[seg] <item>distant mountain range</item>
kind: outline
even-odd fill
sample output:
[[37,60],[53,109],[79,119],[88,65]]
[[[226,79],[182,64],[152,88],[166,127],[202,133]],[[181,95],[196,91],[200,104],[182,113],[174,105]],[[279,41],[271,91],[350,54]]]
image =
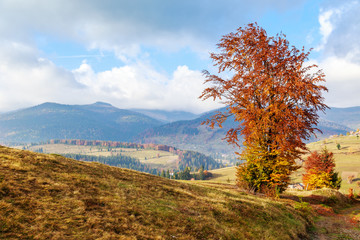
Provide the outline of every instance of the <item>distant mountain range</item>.
[[[210,127],[200,124],[210,117],[220,111],[220,112],[225,111],[225,107],[205,114],[196,119],[187,121],[179,121],[155,127],[147,130],[140,134],[137,140],[144,143],[149,143],[166,144],[183,149],[195,150],[204,153],[231,153],[237,149],[229,145],[226,141],[222,140],[225,136],[228,130],[237,126],[239,124],[232,118],[229,119],[224,123],[222,128],[216,127],[214,129],[210,129]],[[318,127],[323,133],[317,133],[317,138],[323,138],[337,134],[345,134],[353,129],[344,125],[333,122],[320,117]],[[317,140],[314,136],[310,141]],[[358,118],[358,122],[360,123],[360,118]],[[241,142],[241,137],[239,137],[239,141]]]
[[162,122],[139,113],[132,111],[119,109],[107,103],[98,102],[90,105],[65,105],[53,103],[45,103],[37,106],[3,114],[0,115],[0,141],[5,142],[37,142],[52,139],[77,139],[100,140],[125,141],[131,141],[133,137],[145,130],[162,124]]
[[326,114],[320,113],[319,116],[327,120],[338,123],[339,124],[344,125],[350,128],[355,129],[360,128],[360,106],[356,107],[342,108],[338,108],[332,107],[330,110],[326,111]]
[[[212,153],[232,153],[235,149],[227,144],[223,139],[227,131],[238,124],[232,118],[225,122],[222,128],[211,129],[207,126],[200,124],[218,111],[224,111],[224,108],[199,115],[182,111],[172,111],[135,109],[129,110],[119,109],[107,103],[98,102],[90,105],[66,105],[54,103],[46,103],[33,107],[7,113],[0,114],[0,142],[35,142],[46,141],[50,139],[72,139],[105,140],[116,141],[165,144],[179,148],[197,151],[207,154]],[[360,107],[339,109],[335,108],[329,109],[325,114],[320,114],[321,118],[318,126],[324,133],[319,133],[318,138],[322,138],[335,134],[343,134],[360,126]]]
[[150,117],[166,123],[184,120],[191,120],[195,119],[201,115],[183,111],[169,111],[161,110],[141,109],[129,109],[136,112],[141,113]]

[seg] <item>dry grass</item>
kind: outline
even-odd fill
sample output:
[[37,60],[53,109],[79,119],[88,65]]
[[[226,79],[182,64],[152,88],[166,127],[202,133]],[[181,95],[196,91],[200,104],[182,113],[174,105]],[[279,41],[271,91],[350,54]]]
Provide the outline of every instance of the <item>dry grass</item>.
[[[339,136],[331,139],[327,139],[316,142],[310,143],[307,145],[311,151],[319,151],[324,147],[333,152],[336,163],[336,169],[343,178],[342,184],[340,191],[347,194],[349,188],[353,188],[357,194],[360,194],[360,138],[353,136]],[[235,183],[235,174],[236,170],[235,167],[229,167],[227,168],[217,169],[210,171],[215,175],[210,181],[222,183]],[[302,182],[302,175],[304,172],[303,168],[298,170],[292,176],[292,182]],[[354,177],[354,181],[351,183],[348,182],[346,178],[346,174],[355,172],[359,173]],[[338,142],[341,146],[341,150],[338,150],[337,147]],[[307,155],[302,158],[306,159]]]
[[[334,156],[336,164],[336,171],[340,173],[341,177],[344,173],[345,178],[342,182],[341,188],[340,190],[344,193],[348,193],[348,188],[353,188],[356,193],[360,193],[360,188],[357,183],[360,182],[360,175],[354,176],[355,180],[351,183],[348,182],[346,178],[346,172],[356,172],[360,173],[360,140],[355,136],[339,136],[329,139],[325,139],[320,141],[311,143],[307,145],[311,151],[319,151],[325,147],[330,151],[334,153]],[[301,168],[297,173],[294,174],[293,181],[296,182],[301,182],[303,171]],[[341,146],[340,150],[337,149],[337,143]]]
[[211,170],[211,172],[213,175],[213,176],[209,181],[213,182],[224,183],[228,183],[235,184],[236,177],[235,175],[236,171],[236,167],[225,167],[227,168],[223,168]]
[[90,163],[72,160],[60,156],[40,154],[0,147],[0,239],[297,239],[305,236],[308,219],[292,207],[292,201],[275,201],[238,192],[233,185],[204,182],[196,182],[184,183],[130,170],[112,167],[97,163]]

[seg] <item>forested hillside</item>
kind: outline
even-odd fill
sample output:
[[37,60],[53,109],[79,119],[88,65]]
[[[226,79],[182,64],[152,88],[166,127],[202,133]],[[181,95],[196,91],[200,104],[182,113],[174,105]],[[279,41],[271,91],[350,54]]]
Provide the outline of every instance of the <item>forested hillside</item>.
[[109,104],[99,102],[91,105],[65,105],[53,103],[46,103],[33,107],[3,114],[0,115],[0,142],[33,142],[46,141],[50,139],[79,139],[100,140],[129,141],[135,136],[146,129],[163,124],[159,121],[139,113],[116,108]]

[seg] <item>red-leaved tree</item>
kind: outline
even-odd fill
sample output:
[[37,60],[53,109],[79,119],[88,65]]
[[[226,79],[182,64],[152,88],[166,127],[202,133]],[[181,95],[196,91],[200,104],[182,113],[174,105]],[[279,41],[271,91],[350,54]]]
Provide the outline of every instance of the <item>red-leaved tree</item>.
[[310,190],[318,188],[323,188],[325,187],[330,188],[334,188],[339,189],[341,185],[341,179],[335,171],[335,160],[332,152],[329,152],[325,147],[320,153],[316,151],[312,152],[310,156],[308,156],[304,164],[305,174],[303,174],[303,182],[306,188],[306,189]]
[[[245,28],[240,28],[234,33],[223,36],[218,45],[220,52],[211,54],[214,65],[218,67],[218,76],[205,71],[206,81],[210,86],[204,90],[200,97],[204,100],[210,98],[221,101],[227,105],[227,111],[217,114],[205,122],[212,127],[216,125],[221,126],[229,116],[234,116],[239,126],[228,131],[225,138],[229,143],[238,145],[238,136],[243,134],[244,142],[244,149],[241,154],[241,158],[246,160],[246,163],[239,165],[237,172],[237,179],[240,186],[257,191],[264,191],[261,189],[276,189],[280,191],[284,190],[288,183],[290,174],[298,168],[296,161],[307,148],[304,141],[317,131],[318,116],[317,111],[324,111],[327,107],[323,102],[322,91],[327,91],[326,87],[319,84],[324,81],[324,75],[321,70],[316,70],[316,65],[305,66],[305,62],[308,58],[309,52],[291,47],[283,34],[279,34],[274,37],[268,36],[265,30],[256,24],[248,24]],[[231,77],[225,78],[220,76],[222,72],[226,72]]]

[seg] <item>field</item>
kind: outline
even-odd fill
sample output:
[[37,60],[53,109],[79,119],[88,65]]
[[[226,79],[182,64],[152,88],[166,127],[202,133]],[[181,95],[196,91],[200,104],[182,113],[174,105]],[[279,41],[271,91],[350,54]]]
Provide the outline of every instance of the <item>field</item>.
[[[360,193],[360,188],[357,183],[360,182],[360,140],[355,136],[338,136],[332,138],[310,143],[306,146],[312,151],[320,151],[324,146],[330,151],[334,153],[334,157],[336,162],[336,171],[339,172],[343,179],[341,189],[344,193],[348,191],[349,188],[353,188],[355,192]],[[235,167],[228,167],[230,168],[217,169],[211,171],[215,177],[210,180],[211,181],[222,183],[228,182],[233,183],[235,182],[235,174],[236,170]],[[292,175],[292,183],[301,182],[302,174],[304,173],[303,169],[300,169]],[[350,184],[347,179],[348,175],[353,175],[356,174],[352,183]],[[340,151],[337,147],[337,144],[340,144]],[[304,155],[304,159],[308,156]]]
[[62,144],[43,144],[29,147],[28,150],[35,151],[42,150],[42,152],[47,153],[64,154],[68,153],[88,155],[99,156],[115,156],[119,154],[139,159],[142,162],[150,165],[155,168],[176,168],[176,161],[178,158],[178,156],[174,154],[169,152],[149,149],[121,148],[122,147],[115,148],[111,148],[99,146],[85,146]]
[[210,172],[214,175],[213,176],[209,181],[213,182],[224,183],[228,183],[235,184],[235,182],[236,176],[235,178],[236,168],[234,167],[225,167],[227,168],[222,168],[213,170]]
[[[324,147],[333,152],[336,162],[336,171],[338,171],[343,178],[341,190],[345,193],[349,188],[353,188],[356,192],[360,193],[360,188],[357,183],[360,182],[360,139],[355,136],[337,136],[335,137],[311,143],[307,145],[311,151],[320,150]],[[153,150],[128,148],[112,148],[97,146],[83,146],[59,144],[47,144],[45,145],[39,145],[30,147],[29,150],[37,150],[41,148],[45,153],[56,153],[60,154],[65,153],[74,153],[101,156],[112,156],[118,154],[129,156],[139,159],[142,162],[157,168],[174,168],[178,156],[169,152]],[[208,181],[219,183],[228,183],[235,184],[235,167],[229,167],[210,171],[215,175]],[[303,170],[300,169],[292,175],[292,183],[297,183],[302,181]],[[347,179],[349,175],[354,175],[354,179],[352,183],[349,183]],[[338,144],[340,144],[340,149],[337,148]],[[308,156],[304,155],[304,159]]]
[[200,181],[180,182],[130,170],[118,168],[96,163],[77,161],[57,155],[49,155],[0,147],[0,239],[196,239],[304,239],[308,234],[307,230],[312,218],[296,207],[296,202],[292,200],[283,200],[279,201],[259,196],[255,196],[240,192],[230,184],[217,184]]
[[[360,139],[355,136],[335,136],[337,137],[330,138],[315,142],[311,143],[307,145],[311,151],[321,151],[322,148],[326,147],[329,151],[333,152],[336,164],[336,171],[339,172],[342,178],[342,182],[341,191],[347,192],[349,188],[354,188],[355,192],[360,193],[360,189],[357,183],[360,182],[359,176],[360,170]],[[300,170],[294,177],[294,181],[301,181],[301,178],[303,171]],[[354,175],[354,181],[350,184],[347,179],[349,175]],[[336,148],[339,143],[340,145],[340,149]]]

